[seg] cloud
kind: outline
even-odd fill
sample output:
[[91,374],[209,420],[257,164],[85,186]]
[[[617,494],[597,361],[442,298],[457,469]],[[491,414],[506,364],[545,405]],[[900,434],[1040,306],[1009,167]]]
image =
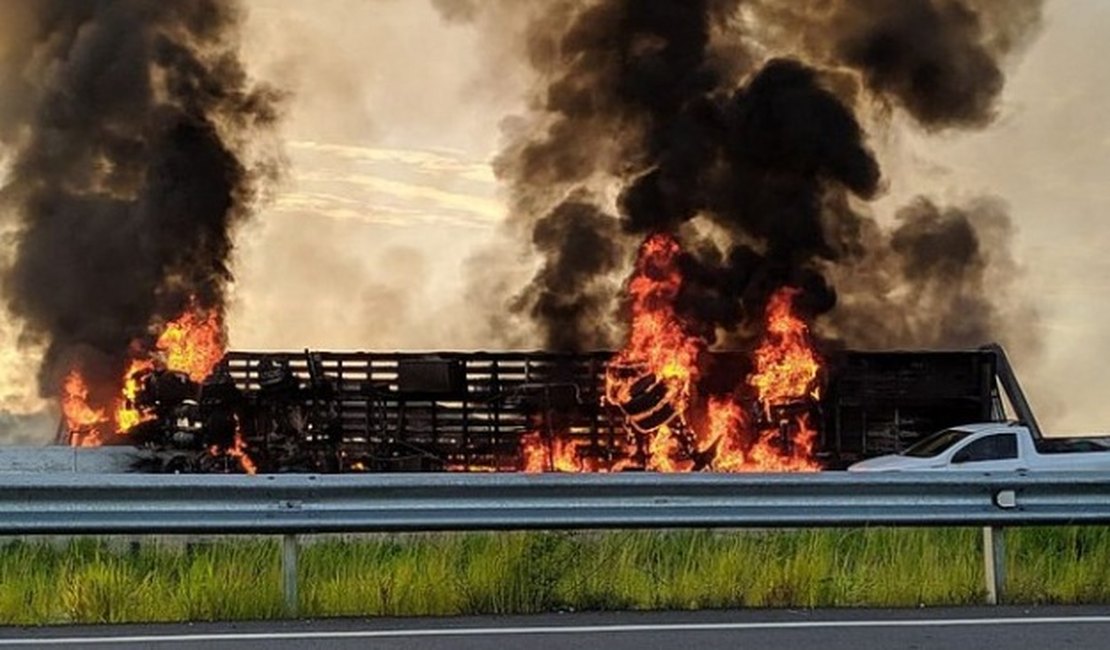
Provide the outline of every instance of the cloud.
[[498,196],[496,180],[488,163],[467,158],[459,152],[396,149],[306,141],[289,142],[291,163],[289,187],[276,196],[273,209],[280,212],[339,219],[355,219],[401,227],[446,224],[468,227],[486,228],[503,220],[506,208]]
[[288,148],[294,152],[310,152],[327,154],[357,162],[388,163],[411,166],[427,173],[451,174],[482,183],[493,184],[497,182],[489,163],[466,160],[463,153],[458,151],[448,151],[438,152],[358,146],[301,140],[288,143]]

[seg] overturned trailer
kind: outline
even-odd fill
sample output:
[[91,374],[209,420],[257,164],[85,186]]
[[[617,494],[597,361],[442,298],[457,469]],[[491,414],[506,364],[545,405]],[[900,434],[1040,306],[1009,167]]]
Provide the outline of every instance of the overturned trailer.
[[[147,457],[146,471],[236,471],[223,455],[205,451],[242,444],[258,471],[514,471],[522,468],[522,439],[528,435],[573,442],[573,453],[594,469],[634,469],[645,442],[628,423],[628,413],[603,400],[605,375],[611,353],[473,352],[402,353],[305,351],[301,352],[230,352],[193,398],[174,404],[152,404],[157,412],[125,438],[130,442],[155,448],[164,453]],[[1001,347],[992,346],[966,351],[843,351],[827,355],[825,390],[810,408],[818,431],[813,454],[823,467],[835,469],[868,457],[898,451],[936,430],[970,422],[1018,419],[1037,429],[1035,420]],[[741,364],[742,353],[714,352],[714,360],[726,369],[734,358]]]

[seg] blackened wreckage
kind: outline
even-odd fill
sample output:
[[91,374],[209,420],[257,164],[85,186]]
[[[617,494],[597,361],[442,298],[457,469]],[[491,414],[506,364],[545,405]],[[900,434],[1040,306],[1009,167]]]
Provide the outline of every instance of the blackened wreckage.
[[[636,404],[612,405],[603,400],[603,380],[611,353],[475,352],[406,353],[305,351],[301,352],[230,352],[203,383],[167,370],[150,370],[140,377],[135,406],[146,420],[114,442],[145,447],[158,453],[143,456],[141,470],[159,472],[240,472],[245,466],[220,450],[233,449],[238,436],[253,468],[260,472],[457,471],[519,471],[527,468],[527,443],[570,449],[571,466],[554,466],[555,453],[547,454],[548,471],[643,470],[649,431],[630,423],[630,411],[665,408],[646,381]],[[929,433],[954,425],[1015,417],[1037,427],[1019,385],[1000,346],[962,351],[842,351],[828,355],[827,377],[821,397],[778,408],[808,411],[818,428],[814,457],[823,468],[838,469],[859,459],[899,451]],[[745,361],[745,354],[724,351],[710,353],[715,372],[731,372]],[[792,444],[784,431],[780,445]]]

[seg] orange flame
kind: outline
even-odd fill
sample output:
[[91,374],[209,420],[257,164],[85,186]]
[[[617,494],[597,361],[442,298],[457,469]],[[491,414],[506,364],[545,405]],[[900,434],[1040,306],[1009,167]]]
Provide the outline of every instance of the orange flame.
[[186,373],[193,381],[200,382],[207,378],[222,359],[226,350],[221,321],[218,313],[214,310],[207,310],[198,306],[194,299],[187,311],[175,320],[167,323],[158,340],[155,348],[164,355],[166,368],[173,371]]
[[808,325],[793,313],[793,299],[800,293],[797,289],[785,288],[778,291],[771,297],[766,314],[766,337],[754,354],[756,371],[747,381],[756,391],[759,402],[765,410],[765,415],[770,418],[770,406],[805,397],[819,398],[818,376],[820,369],[820,363],[808,339]]
[[237,429],[232,446],[227,451],[229,456],[236,459],[245,473],[249,475],[253,475],[257,473],[257,467],[246,451],[246,445],[240,431]]
[[[630,438],[623,451],[625,457],[609,469],[615,470],[633,465],[630,446],[638,436],[641,441],[644,469],[662,472],[705,470],[727,472],[754,471],[803,471],[820,469],[812,457],[816,434],[804,407],[819,397],[821,362],[812,344],[806,323],[794,313],[793,301],[800,291],[783,287],[771,297],[766,310],[765,333],[753,355],[753,370],[743,384],[738,384],[733,396],[702,399],[696,394],[700,357],[709,348],[706,340],[693,334],[674,307],[684,281],[678,263],[682,248],[674,237],[657,233],[643,242],[629,287],[631,320],[627,345],[610,361],[605,378],[604,401],[623,410]],[[547,441],[532,432],[522,438],[524,471],[594,471],[593,462],[579,458],[582,443],[556,437]],[[748,387],[753,391],[758,413],[746,410],[740,397]]]
[[[660,381],[666,382],[678,401],[688,400],[691,382],[695,377],[697,359],[704,347],[704,342],[687,334],[686,329],[674,309],[674,303],[681,288],[682,278],[677,266],[677,260],[681,250],[677,241],[666,235],[655,235],[646,240],[641,248],[635,271],[628,287],[632,300],[632,319],[628,343],[611,363],[613,367],[641,366],[650,369]],[[630,396],[632,385],[609,376],[606,385],[607,396],[612,403],[624,403]]]
[[88,386],[80,373],[75,369],[68,373],[63,386],[62,409],[67,428],[70,433],[70,445],[75,446],[98,446],[102,442],[98,427],[109,420],[104,409],[95,409],[88,404],[89,391]]
[[[138,404],[142,376],[160,367],[169,371],[185,373],[191,380],[199,382],[208,377],[224,356],[225,346],[222,325],[218,311],[201,308],[194,299],[182,315],[164,326],[156,342],[154,352],[131,360],[122,379],[121,396],[114,412],[114,422],[119,433],[126,434],[140,424],[153,419],[156,415]],[[71,444],[90,446],[104,444],[96,425],[110,422],[105,409],[94,409],[87,404],[89,391],[80,373],[74,369],[65,382],[63,408],[71,435]],[[235,459],[246,474],[256,474],[257,466],[249,454],[237,420],[233,444],[225,452],[228,457]],[[209,452],[219,456],[219,447],[212,447]]]
[[[746,383],[755,390],[762,417],[755,444],[742,457],[746,465],[753,465],[765,471],[815,471],[821,467],[812,459],[817,432],[810,423],[808,413],[775,413],[776,407],[819,399],[821,362],[810,340],[808,325],[794,313],[793,303],[800,290],[786,287],[773,294],[766,309],[764,339],[754,353],[754,370]],[[782,445],[776,445],[775,438],[788,440],[787,454],[781,452]]]
[[[201,307],[194,298],[182,315],[162,327],[152,352],[132,358],[121,380],[120,397],[115,405],[112,420],[118,433],[126,434],[140,424],[153,419],[155,415],[136,402],[141,390],[140,377],[160,366],[170,371],[186,373],[193,381],[199,382],[208,377],[221,360],[225,352],[225,339],[220,315],[217,310]],[[81,423],[93,413],[100,415],[100,423],[108,423],[107,408],[94,409],[86,403],[88,391],[82,376],[75,370],[70,374],[75,381],[67,380],[63,398],[63,408],[73,444],[92,446],[104,443],[100,435],[90,436],[86,433],[76,434],[87,430],[89,425]],[[77,390],[78,386],[84,390],[83,395]]]
[[552,438],[550,447],[540,434],[536,432],[530,432],[522,435],[523,453],[523,471],[529,473],[540,473],[550,471],[572,473],[587,471],[585,466],[578,455],[578,448],[583,444],[579,441]]
[[153,419],[154,415],[140,409],[136,402],[140,388],[138,376],[142,373],[153,369],[154,365],[152,361],[145,359],[132,360],[124,376],[124,383],[122,391],[123,398],[116,411],[115,417],[118,431],[125,434],[138,425],[146,421]]
[[687,426],[685,415],[690,405],[692,388],[697,375],[697,361],[706,346],[702,339],[691,335],[673,307],[682,286],[682,277],[677,265],[681,249],[677,241],[669,235],[656,234],[643,243],[628,289],[631,299],[632,318],[627,346],[611,361],[606,375],[605,394],[608,404],[629,404],[638,394],[653,393],[657,399],[647,401],[645,408],[629,414],[629,423],[633,428],[651,436],[648,448],[647,469],[668,472],[688,470],[693,464],[676,460]]
[[[181,316],[165,325],[155,345],[158,359],[168,371],[185,373],[191,380],[199,382],[208,377],[225,354],[225,346],[222,326],[218,311],[201,308],[194,299],[187,310]],[[124,375],[122,397],[116,410],[115,419],[118,431],[125,434],[138,425],[154,418],[154,414],[140,408],[136,402],[140,389],[139,376],[154,369],[157,365],[154,354],[146,358],[133,359]]]
[[232,445],[225,449],[218,445],[214,444],[208,447],[208,452],[209,456],[216,458],[226,457],[235,459],[238,463],[243,472],[249,475],[253,475],[257,473],[257,465],[249,455],[244,438],[243,438],[238,417],[235,420],[236,427]]

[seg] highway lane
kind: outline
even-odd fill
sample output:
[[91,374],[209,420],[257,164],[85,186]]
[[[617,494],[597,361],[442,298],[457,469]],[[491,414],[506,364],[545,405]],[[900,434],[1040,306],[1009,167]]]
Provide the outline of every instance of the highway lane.
[[825,650],[907,649],[928,650],[945,648],[1041,650],[1060,648],[1078,649],[1110,647],[1110,607],[980,608],[895,610],[758,610],[705,612],[560,614],[517,617],[462,617],[456,618],[343,620],[159,625],[83,626],[31,628],[0,628],[0,648],[63,648],[199,650],[301,650],[311,648],[380,648],[392,650],[464,650],[484,648],[542,650],[596,648],[611,650],[649,650],[676,648],[704,650],[752,648],[763,650],[818,648]]

